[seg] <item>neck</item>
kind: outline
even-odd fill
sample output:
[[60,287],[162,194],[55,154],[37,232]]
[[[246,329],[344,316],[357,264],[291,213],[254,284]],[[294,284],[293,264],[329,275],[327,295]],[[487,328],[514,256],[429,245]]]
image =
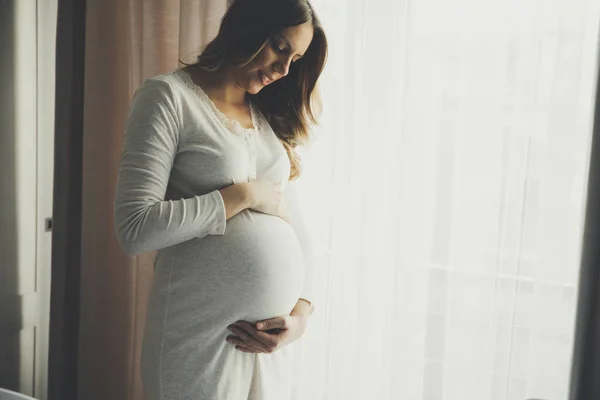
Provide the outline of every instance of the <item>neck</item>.
[[198,69],[194,69],[189,71],[194,82],[201,87],[204,92],[213,100],[223,103],[229,104],[233,106],[246,106],[246,91],[243,89],[236,83],[231,71],[215,72],[209,72]]

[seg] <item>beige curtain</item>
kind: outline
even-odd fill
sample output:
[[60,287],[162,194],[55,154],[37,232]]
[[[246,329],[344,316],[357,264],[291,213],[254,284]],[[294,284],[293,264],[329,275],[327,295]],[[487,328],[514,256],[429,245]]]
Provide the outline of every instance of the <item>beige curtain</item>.
[[153,254],[130,258],[122,252],[115,238],[112,215],[114,190],[121,150],[123,129],[131,98],[135,90],[147,77],[168,72],[178,67],[178,60],[192,61],[205,43],[216,34],[220,20],[226,9],[228,0],[87,0],[84,126],[82,248],[79,361],[79,398],[89,400],[143,399],[140,369],[140,349],[145,320],[146,303],[153,276]]

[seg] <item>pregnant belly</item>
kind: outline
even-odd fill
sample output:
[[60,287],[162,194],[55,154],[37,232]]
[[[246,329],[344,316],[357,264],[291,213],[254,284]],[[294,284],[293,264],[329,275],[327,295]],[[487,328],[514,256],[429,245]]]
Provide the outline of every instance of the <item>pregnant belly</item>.
[[296,303],[303,284],[304,272],[304,261],[300,245],[292,228],[288,223],[277,217],[247,210],[228,220],[225,234],[221,236],[215,235],[189,241],[173,247],[169,250],[170,256],[161,258],[164,263],[166,257],[171,260],[173,268],[170,280],[172,307],[183,307],[197,315],[205,314],[209,318],[242,319],[253,321],[288,314]]

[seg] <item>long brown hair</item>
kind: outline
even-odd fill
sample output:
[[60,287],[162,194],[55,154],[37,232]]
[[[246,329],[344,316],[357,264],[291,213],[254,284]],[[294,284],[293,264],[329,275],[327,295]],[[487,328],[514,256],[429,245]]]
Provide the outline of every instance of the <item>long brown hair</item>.
[[310,126],[316,124],[321,107],[317,89],[317,82],[326,62],[327,54],[327,40],[321,24],[313,8],[308,0],[235,0],[222,19],[218,34],[215,39],[208,44],[199,56],[194,66],[209,72],[221,71],[225,69],[245,66],[252,62],[269,41],[272,35],[285,28],[300,25],[308,22],[312,23],[314,33],[311,44],[303,57],[291,65],[287,76],[264,88],[257,95],[248,95],[265,116],[276,134],[286,149],[291,165],[290,179],[296,179],[301,173],[300,159],[295,151],[295,147],[308,142]]

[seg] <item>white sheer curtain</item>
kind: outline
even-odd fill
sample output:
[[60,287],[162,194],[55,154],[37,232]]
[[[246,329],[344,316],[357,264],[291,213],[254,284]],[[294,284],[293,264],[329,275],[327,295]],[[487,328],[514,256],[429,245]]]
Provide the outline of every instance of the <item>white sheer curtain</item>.
[[596,73],[600,0],[344,0],[312,0],[327,30],[331,45],[329,63],[322,82],[325,110],[317,140],[306,154],[302,182],[307,221],[320,250],[315,256],[316,311],[299,349],[301,356],[294,393],[297,400],[433,400],[566,399],[573,337],[575,305]]

